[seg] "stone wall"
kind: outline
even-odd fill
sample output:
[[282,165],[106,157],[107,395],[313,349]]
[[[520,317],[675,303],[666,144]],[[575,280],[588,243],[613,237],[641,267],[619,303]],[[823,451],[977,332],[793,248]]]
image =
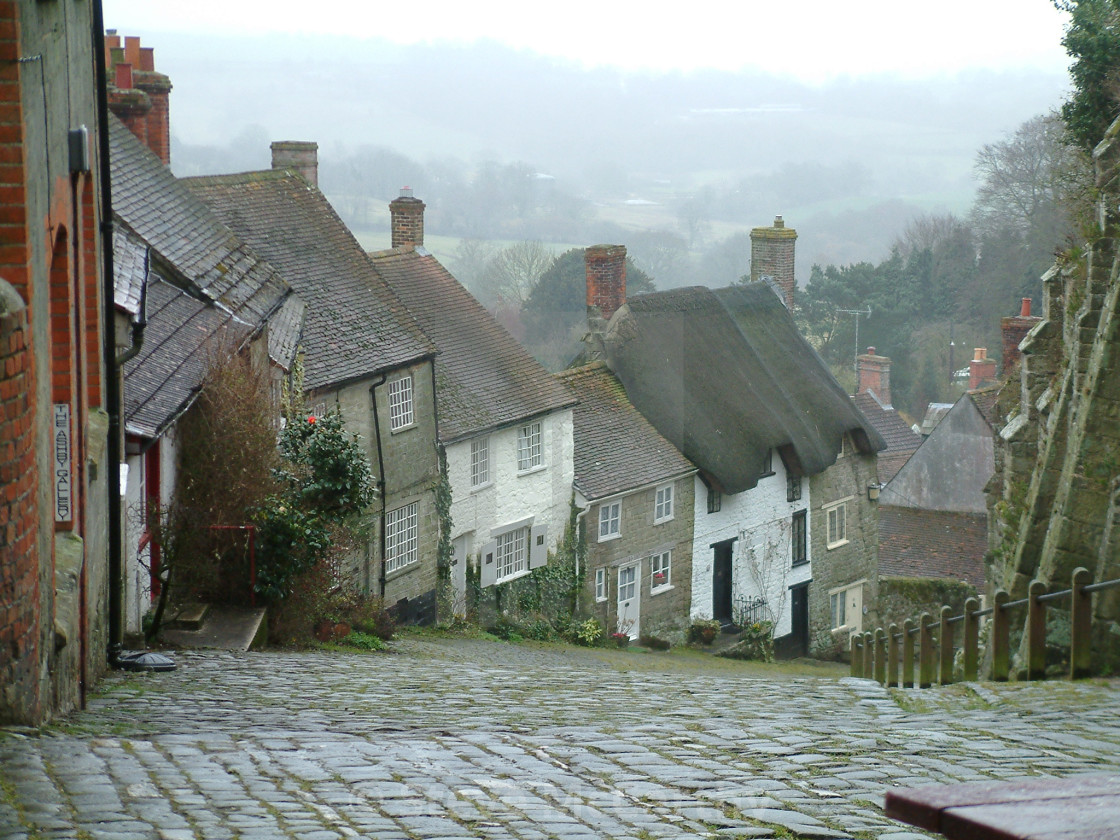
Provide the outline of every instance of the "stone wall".
[[950,605],[954,616],[963,614],[966,599],[979,595],[974,587],[959,580],[943,578],[922,578],[880,577],[878,581],[878,622],[864,626],[864,630],[874,630],[880,627],[886,629],[893,623],[901,628],[905,620],[912,619],[916,624],[922,613],[929,613],[935,620],[939,619],[941,605]]
[[[1003,420],[996,455],[996,470],[989,502],[992,523],[989,579],[991,587],[1007,589],[1014,599],[1025,595],[1031,579],[1041,579],[1053,587],[1068,587],[1073,569],[1083,565],[1099,580],[1120,577],[1120,375],[1120,283],[1117,279],[1117,238],[1120,234],[1120,123],[1115,122],[1093,154],[1100,197],[1097,230],[1087,232],[1090,243],[1083,252],[1067,255],[1044,279],[1044,316],[1023,341],[1019,381],[1006,383],[998,405]],[[1094,652],[1098,662],[1119,657],[1116,631],[1120,626],[1120,596],[1114,592],[1094,597]]]

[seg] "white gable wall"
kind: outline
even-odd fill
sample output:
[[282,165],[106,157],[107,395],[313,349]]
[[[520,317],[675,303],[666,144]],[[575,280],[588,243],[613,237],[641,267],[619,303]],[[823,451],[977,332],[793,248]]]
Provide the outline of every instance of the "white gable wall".
[[[773,458],[774,474],[761,478],[755,487],[742,493],[722,496],[721,511],[709,514],[707,510],[708,490],[699,477],[695,479],[693,566],[691,619],[711,618],[713,613],[714,544],[731,539],[736,539],[732,549],[732,591],[733,607],[742,599],[760,596],[766,598],[769,617],[775,622],[774,637],[784,636],[791,632],[789,587],[811,579],[812,556],[808,532],[811,518],[808,477],[802,480],[802,498],[794,502],[787,502],[786,471],[776,452]],[[798,510],[806,510],[806,556],[810,562],[792,567],[792,516]]]
[[533,526],[546,525],[548,550],[554,550],[567,524],[574,476],[573,457],[573,425],[571,408],[532,419],[541,423],[543,467],[523,474],[518,472],[518,434],[525,422],[489,433],[489,483],[476,489],[471,488],[471,439],[449,444],[446,449],[448,474],[452,495],[452,538],[461,539],[466,555],[475,555],[483,545],[507,528],[531,518]]

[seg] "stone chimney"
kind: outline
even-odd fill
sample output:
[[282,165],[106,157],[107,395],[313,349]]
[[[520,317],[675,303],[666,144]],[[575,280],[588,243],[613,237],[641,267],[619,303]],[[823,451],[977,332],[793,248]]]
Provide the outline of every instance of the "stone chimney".
[[390,202],[391,224],[391,248],[410,246],[419,248],[424,246],[424,211],[426,206],[423,201],[414,197],[412,188],[402,186],[399,197]]
[[270,145],[273,169],[280,169],[293,170],[302,177],[312,186],[317,187],[317,143],[305,141],[274,141]]
[[750,236],[751,240],[751,282],[759,282],[768,277],[781,289],[787,307],[792,308],[794,301],[795,280],[794,269],[795,243],[798,234],[794,229],[786,227],[782,216],[777,215],[772,227],[760,227],[752,229]]
[[110,110],[167,166],[170,162],[169,96],[172,86],[167,76],[155,71],[154,49],[141,46],[139,37],[129,36],[123,39],[113,30],[107,30],[105,41],[108,76],[107,98]]
[[990,384],[996,381],[996,362],[988,357],[986,348],[975,348],[973,358],[970,363],[970,380],[969,389],[974,390],[986,384]]
[[1019,316],[1009,316],[1001,319],[1002,351],[1001,377],[1006,378],[1009,372],[1018,362],[1021,357],[1020,344],[1030,330],[1043,319],[1031,315],[1031,298],[1022,298],[1021,309]]
[[877,355],[875,346],[869,346],[865,354],[857,356],[858,387],[857,393],[870,391],[884,408],[893,408],[890,388],[890,375],[891,361],[889,357]]

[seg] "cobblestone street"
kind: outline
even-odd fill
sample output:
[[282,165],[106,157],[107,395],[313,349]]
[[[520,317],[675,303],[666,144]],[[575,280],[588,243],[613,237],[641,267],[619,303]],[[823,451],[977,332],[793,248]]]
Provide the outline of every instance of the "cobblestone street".
[[83,712],[44,731],[0,730],[0,838],[302,838],[542,838],[845,837],[908,840],[921,836],[882,814],[883,793],[890,787],[1120,768],[1120,683],[984,684],[892,692],[829,667],[803,673],[718,660],[690,652],[588,651],[556,646],[414,636],[395,643],[393,654],[193,652],[176,654],[179,671],[161,674],[108,676]]

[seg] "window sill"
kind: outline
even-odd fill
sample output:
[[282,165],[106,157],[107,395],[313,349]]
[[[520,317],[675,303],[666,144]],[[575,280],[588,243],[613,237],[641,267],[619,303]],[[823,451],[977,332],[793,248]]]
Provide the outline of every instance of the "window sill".
[[416,428],[418,424],[414,421],[406,425],[401,426],[395,429],[390,428],[390,434],[393,435],[409,431]]
[[675,589],[675,586],[671,584],[651,589],[650,592],[651,597],[671,591]]
[[619,539],[622,537],[621,533],[617,533],[598,537],[597,542],[600,543],[608,542]]
[[595,599],[595,603],[605,603],[609,600],[608,599],[607,597],[601,597],[603,598],[596,597]]
[[546,469],[546,465],[542,464],[524,470],[519,470],[517,474],[518,477],[528,476],[542,471]]
[[846,545],[851,541],[844,539],[833,543],[829,543],[825,546],[827,550],[832,550]]
[[505,584],[529,575],[531,570],[527,568],[526,569],[515,573],[505,577],[495,579],[495,585]]
[[470,488],[470,492],[473,493],[481,491],[489,488],[493,486],[493,481],[488,481],[480,484],[475,485]]
[[791,568],[795,568],[794,569],[809,565],[810,561],[808,559],[799,561],[791,563]]
[[385,574],[386,580],[390,580],[396,577],[402,576],[419,568],[421,564],[420,563],[419,558],[416,559],[391,571],[387,570]]
[[654,520],[653,524],[656,525],[664,524],[672,521],[675,519],[675,515],[671,515],[669,516]]
[[854,626],[845,625],[837,628],[832,628],[831,633],[834,635],[839,635],[843,633],[852,634],[860,631]]

